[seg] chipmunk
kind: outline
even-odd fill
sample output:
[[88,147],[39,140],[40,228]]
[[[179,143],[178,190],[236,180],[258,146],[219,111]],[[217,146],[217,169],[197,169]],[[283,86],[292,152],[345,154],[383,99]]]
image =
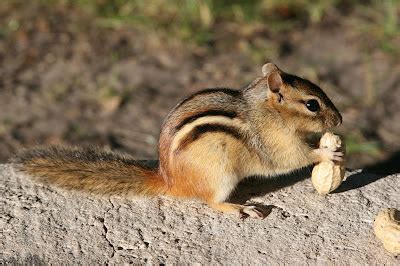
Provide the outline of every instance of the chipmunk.
[[156,165],[151,166],[148,162],[136,160],[128,156],[92,148],[86,149],[55,147],[36,148],[24,151],[16,155],[12,161],[22,171],[37,178],[41,181],[66,188],[84,191],[102,195],[117,195],[125,197],[136,195],[147,196],[165,195],[180,198],[194,198],[202,200],[214,209],[242,217],[263,218],[263,213],[255,206],[247,206],[225,202],[239,182],[249,176],[271,177],[327,160],[341,160],[342,152],[321,148],[312,148],[307,142],[305,137],[311,133],[320,132],[341,124],[342,118],[338,110],[327,96],[318,86],[307,80],[284,72],[271,62],[262,66],[262,76],[257,78],[248,86],[240,90],[225,89],[208,89],[195,93],[177,104],[167,116],[161,130],[159,144],[159,160]]

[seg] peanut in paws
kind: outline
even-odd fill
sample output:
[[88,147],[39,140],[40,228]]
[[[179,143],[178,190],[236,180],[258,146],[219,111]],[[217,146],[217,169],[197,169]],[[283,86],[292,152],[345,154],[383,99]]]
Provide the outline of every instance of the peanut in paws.
[[320,145],[319,150],[330,151],[331,154],[336,155],[340,158],[340,160],[334,156],[328,160],[325,160],[318,164],[313,168],[312,175],[311,179],[314,187],[320,195],[325,195],[333,191],[340,186],[344,179],[345,169],[345,150],[340,137],[330,132],[326,132],[322,137],[320,141]]

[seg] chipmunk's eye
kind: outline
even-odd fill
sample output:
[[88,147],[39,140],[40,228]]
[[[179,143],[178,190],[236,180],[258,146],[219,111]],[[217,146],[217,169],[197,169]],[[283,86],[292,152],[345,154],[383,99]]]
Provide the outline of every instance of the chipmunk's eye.
[[310,110],[312,112],[316,112],[320,110],[320,107],[318,101],[314,99],[310,99],[312,100],[308,100],[305,104],[308,110]]

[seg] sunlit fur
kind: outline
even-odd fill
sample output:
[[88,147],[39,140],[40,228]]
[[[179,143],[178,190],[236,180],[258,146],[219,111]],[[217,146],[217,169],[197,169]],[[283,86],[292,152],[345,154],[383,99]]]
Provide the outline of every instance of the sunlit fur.
[[18,169],[31,174],[42,182],[63,187],[67,189],[71,189],[80,190],[96,194],[107,195],[136,196],[134,195],[151,196],[158,195],[164,193],[165,189],[165,185],[160,178],[156,167],[159,162],[149,161],[138,161],[127,155],[100,150],[96,148],[81,149],[54,146],[50,147],[41,147],[22,151],[10,161],[16,164]]

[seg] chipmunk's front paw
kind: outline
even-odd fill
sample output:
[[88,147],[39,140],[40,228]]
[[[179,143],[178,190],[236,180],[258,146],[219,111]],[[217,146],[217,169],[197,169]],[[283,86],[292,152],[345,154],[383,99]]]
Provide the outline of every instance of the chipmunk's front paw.
[[240,219],[244,220],[249,217],[257,219],[261,219],[265,217],[265,215],[255,206],[251,205],[249,206],[242,206],[244,207],[240,209],[240,214],[239,212],[240,218]]
[[328,161],[334,161],[339,162],[343,160],[344,153],[341,151],[334,150],[327,148],[323,147],[325,148],[319,148],[315,150],[314,151],[316,155],[316,163]]

